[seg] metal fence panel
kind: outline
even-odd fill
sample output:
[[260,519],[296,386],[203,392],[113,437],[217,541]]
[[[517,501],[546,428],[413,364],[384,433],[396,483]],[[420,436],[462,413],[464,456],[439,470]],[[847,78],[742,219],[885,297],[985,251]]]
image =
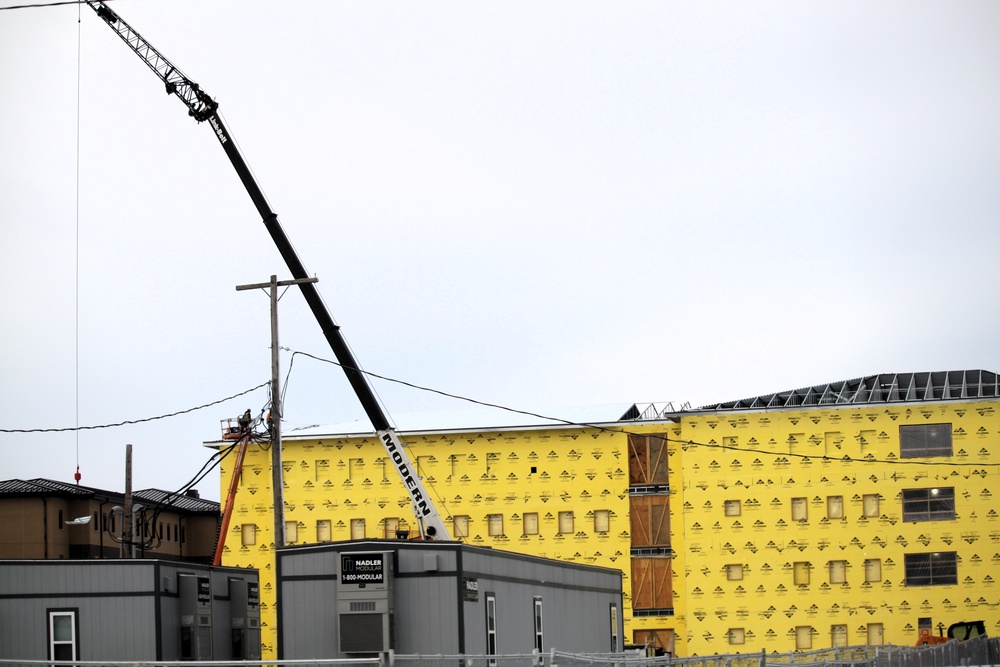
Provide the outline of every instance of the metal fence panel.
[[[546,653],[503,655],[399,655],[393,654],[357,659],[255,661],[157,662],[158,667],[481,667],[975,667],[1000,666],[1000,639],[982,636],[965,641],[954,641],[932,646],[866,646],[842,647],[805,652],[783,653],[724,654],[700,657],[675,658],[670,656],[648,657],[638,652],[607,654],[582,654],[552,650]],[[0,667],[150,667],[148,662],[68,662],[0,659]]]

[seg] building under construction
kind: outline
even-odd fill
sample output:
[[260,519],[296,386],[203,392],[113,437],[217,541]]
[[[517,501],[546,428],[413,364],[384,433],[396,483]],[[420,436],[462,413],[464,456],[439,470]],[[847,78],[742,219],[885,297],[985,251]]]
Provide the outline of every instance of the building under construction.
[[[623,573],[625,642],[652,645],[676,655],[795,650],[857,644],[914,644],[922,631],[982,618],[990,634],[1000,634],[1000,613],[995,605],[998,534],[994,494],[1000,448],[997,374],[979,370],[875,375],[684,410],[642,404],[571,418],[578,426],[499,414],[464,423],[398,424],[410,458],[447,523],[451,539],[468,544],[618,569]],[[297,545],[417,534],[411,498],[367,423],[286,433],[282,444],[285,541]],[[274,656],[276,640],[271,451],[252,446],[242,467],[222,563],[261,570],[264,656]],[[229,457],[223,461],[223,487],[233,474]]]

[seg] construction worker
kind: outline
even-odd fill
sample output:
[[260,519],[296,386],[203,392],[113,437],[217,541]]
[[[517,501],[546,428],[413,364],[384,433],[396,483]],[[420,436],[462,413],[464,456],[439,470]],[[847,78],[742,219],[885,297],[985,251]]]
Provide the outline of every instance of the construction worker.
[[239,418],[239,423],[241,432],[248,432],[252,418],[252,414],[250,409],[247,409],[243,415],[243,416]]

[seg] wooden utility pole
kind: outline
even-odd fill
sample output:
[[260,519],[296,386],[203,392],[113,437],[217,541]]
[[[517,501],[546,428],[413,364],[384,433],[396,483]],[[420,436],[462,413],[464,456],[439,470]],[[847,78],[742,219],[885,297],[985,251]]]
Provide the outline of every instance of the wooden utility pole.
[[285,539],[283,511],[283,493],[281,447],[281,417],[277,305],[279,297],[277,288],[306,283],[319,282],[317,277],[284,281],[277,281],[276,275],[272,275],[269,282],[237,286],[236,290],[264,289],[269,291],[270,303],[271,347],[271,415],[272,479],[274,515],[274,540],[275,548],[285,546]]
[[132,548],[127,552],[123,552],[123,557],[135,558],[135,551],[134,544],[135,538],[134,531],[135,525],[132,519],[133,506],[132,497],[132,444],[126,444],[125,473],[125,496],[123,512],[121,519],[122,523],[123,546],[126,542]]

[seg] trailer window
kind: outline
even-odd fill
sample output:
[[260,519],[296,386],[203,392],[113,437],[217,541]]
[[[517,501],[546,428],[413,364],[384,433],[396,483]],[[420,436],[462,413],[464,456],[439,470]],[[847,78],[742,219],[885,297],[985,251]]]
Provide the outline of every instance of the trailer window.
[[[486,651],[487,655],[493,656],[497,655],[497,634],[496,611],[496,599],[494,593],[488,593],[485,598],[486,606],[486,629],[487,633],[486,640]],[[489,667],[496,667],[497,661],[494,657],[488,660]]]
[[533,600],[534,632],[535,649],[540,653],[543,651],[543,636],[542,613],[542,598],[537,596]]
[[49,659],[54,660],[74,661],[78,659],[77,632],[77,610],[48,610]]

